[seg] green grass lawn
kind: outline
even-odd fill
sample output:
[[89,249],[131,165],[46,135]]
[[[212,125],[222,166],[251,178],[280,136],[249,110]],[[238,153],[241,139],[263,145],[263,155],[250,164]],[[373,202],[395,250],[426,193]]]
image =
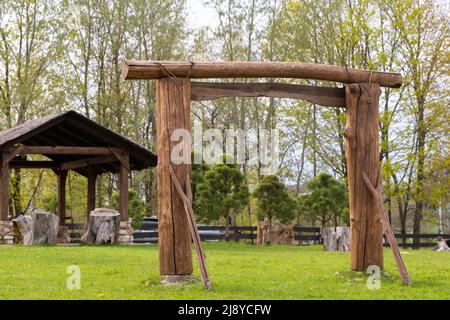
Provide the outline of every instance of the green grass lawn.
[[[299,247],[277,246],[261,247],[232,243],[205,243],[204,247],[208,257],[207,261],[210,275],[214,286],[214,292],[206,292],[199,282],[183,286],[164,286],[159,283],[158,262],[158,246],[105,246],[101,247],[85,246],[70,247],[52,246],[27,247],[21,246],[0,246],[0,299],[450,299],[450,252],[436,252],[426,249],[415,251],[409,250],[403,256],[414,283],[412,287],[403,286],[400,282],[390,250],[385,250],[386,264],[385,269],[386,273],[382,278],[381,290],[369,290],[366,286],[366,280],[362,274],[349,271],[349,253],[337,253],[323,252],[321,246]],[[70,290],[66,288],[67,269],[68,265],[78,265],[81,270],[81,290]],[[198,275],[197,267],[193,273]]]

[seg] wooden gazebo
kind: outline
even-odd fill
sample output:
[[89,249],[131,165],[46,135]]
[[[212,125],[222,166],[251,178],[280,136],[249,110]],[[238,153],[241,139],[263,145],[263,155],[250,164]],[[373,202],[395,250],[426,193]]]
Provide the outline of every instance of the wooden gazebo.
[[[9,209],[8,189],[9,181],[9,169],[16,168],[27,168],[50,169],[54,171],[58,179],[58,214],[62,225],[66,222],[65,201],[66,180],[69,170],[73,170],[86,177],[88,182],[87,193],[87,216],[95,207],[95,197],[96,179],[99,174],[106,173],[119,173],[120,212],[122,221],[128,221],[128,180],[130,170],[140,170],[150,167],[156,166],[157,158],[155,154],[121,135],[112,131],[73,111],[49,116],[29,121],[16,127],[0,132],[0,221],[8,221]],[[28,160],[25,155],[37,154],[45,156],[49,160]]]

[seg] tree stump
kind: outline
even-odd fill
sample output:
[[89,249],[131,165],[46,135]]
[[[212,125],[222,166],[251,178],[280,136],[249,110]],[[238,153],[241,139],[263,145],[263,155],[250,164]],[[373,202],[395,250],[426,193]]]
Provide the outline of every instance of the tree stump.
[[323,243],[324,251],[350,251],[350,227],[331,227],[329,228],[323,228]]
[[17,233],[18,239],[18,241],[24,244],[25,245],[32,245],[33,243],[33,219],[31,216],[19,215],[18,217],[12,220],[17,228],[19,232]]
[[33,212],[32,217],[34,222],[33,235],[33,244],[43,244],[47,243],[51,244],[55,244],[59,228],[59,218],[57,215],[49,213],[44,211],[37,210]]
[[89,218],[88,226],[86,231],[81,239],[83,243],[95,244],[114,243],[118,241],[120,226],[120,219],[121,221],[120,213],[112,209],[102,208],[98,208],[90,213]]
[[280,224],[272,224],[271,238],[269,236],[269,225],[262,223],[258,223],[257,234],[257,245],[261,245],[267,243],[271,239],[271,244],[279,244],[279,243],[283,244],[292,245],[294,241],[294,236],[293,227],[288,225]]
[[55,244],[59,230],[59,217],[54,214],[39,210],[35,210],[31,216],[21,215],[12,220],[19,230],[19,241],[25,245],[44,244]]

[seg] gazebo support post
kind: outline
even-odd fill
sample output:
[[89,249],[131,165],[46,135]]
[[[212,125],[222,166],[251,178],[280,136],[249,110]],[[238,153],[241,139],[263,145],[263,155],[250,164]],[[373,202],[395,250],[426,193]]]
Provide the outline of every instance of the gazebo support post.
[[121,216],[121,221],[128,221],[128,204],[129,198],[128,200],[129,178],[129,154],[123,154],[121,160],[119,178],[119,201],[120,203],[119,208]]
[[60,220],[60,226],[64,226],[66,222],[66,184],[68,173],[69,172],[65,170],[62,170],[58,171],[58,197],[57,201],[58,205],[57,209]]
[[9,212],[9,197],[8,193],[9,189],[9,163],[6,161],[4,161],[4,155],[0,153],[0,221],[7,221]]
[[[188,231],[189,226],[186,214],[184,210],[184,204],[172,182],[168,166],[172,166],[176,176],[184,192],[189,173],[190,164],[183,163],[179,164],[172,163],[171,158],[172,147],[180,141],[171,141],[171,135],[175,129],[185,129],[189,131],[190,125],[190,80],[183,78],[166,78],[157,80],[156,84],[157,110],[157,152],[158,156],[157,175],[158,199],[158,218],[160,274],[163,282],[185,282],[193,272],[192,260],[191,237]],[[190,156],[190,143],[186,143],[184,151]]]
[[379,163],[379,106],[380,86],[376,83],[362,83],[345,85],[346,99],[346,127],[344,133],[347,164],[351,234],[351,269],[363,271],[373,264],[383,269],[383,227],[377,211],[377,204],[366,187],[363,178],[364,171],[373,185],[377,185],[380,172]]
[[88,165],[88,175],[87,180],[88,178],[87,193],[87,220],[89,223],[89,216],[91,212],[95,209],[95,203],[96,185],[97,171],[95,167],[95,166],[90,165],[89,167]]

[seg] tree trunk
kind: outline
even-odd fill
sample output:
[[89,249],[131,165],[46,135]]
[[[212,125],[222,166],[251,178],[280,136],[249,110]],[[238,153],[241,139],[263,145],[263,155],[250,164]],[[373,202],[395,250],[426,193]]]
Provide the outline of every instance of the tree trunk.
[[[414,215],[413,234],[417,235],[420,234],[421,229],[421,225],[423,206],[423,191],[424,175],[425,153],[425,143],[426,133],[424,119],[424,108],[423,103],[419,102],[419,109],[418,130],[417,143],[418,153],[417,174],[417,178],[415,198],[416,206]],[[420,246],[420,238],[413,238],[413,248],[418,249]]]
[[272,244],[272,218],[269,218],[269,224],[268,233],[267,244]]
[[230,233],[229,229],[230,223],[230,218],[227,214],[225,217],[225,241],[229,242],[230,241],[229,237]]

